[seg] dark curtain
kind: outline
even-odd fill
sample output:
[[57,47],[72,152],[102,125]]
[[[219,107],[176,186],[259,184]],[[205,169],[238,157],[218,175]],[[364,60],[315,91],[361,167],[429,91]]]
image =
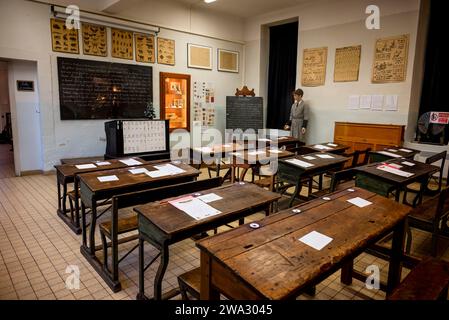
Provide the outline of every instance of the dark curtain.
[[267,118],[266,128],[272,128],[281,129],[289,119],[291,106],[293,102],[292,93],[295,89],[296,77],[297,55],[298,31],[298,22],[294,22],[277,26],[270,27],[269,69],[268,78]]
[[[419,114],[420,116],[426,112],[433,111],[449,111],[449,102],[447,92],[446,93],[449,83],[449,61],[448,57],[446,40],[448,28],[447,25],[447,5],[446,1],[432,0],[430,4],[430,17],[427,37],[427,41],[425,57],[425,65]],[[424,142],[437,142],[442,137],[428,136],[421,135],[420,140]],[[449,137],[448,133],[449,127],[446,125],[444,132],[444,143],[447,143]]]

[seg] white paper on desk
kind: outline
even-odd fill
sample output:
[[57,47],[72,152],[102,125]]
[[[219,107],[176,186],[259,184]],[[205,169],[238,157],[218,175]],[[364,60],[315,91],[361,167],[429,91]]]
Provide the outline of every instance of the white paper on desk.
[[222,197],[214,193],[209,193],[211,194],[207,194],[196,197],[196,198],[201,200],[202,201],[206,203],[208,203],[219,200],[223,199]]
[[227,148],[232,147],[232,145],[230,144],[223,144],[222,147]]
[[387,111],[398,111],[398,95],[386,95],[385,98],[384,110]]
[[360,98],[360,109],[370,109],[371,107],[372,100],[372,96],[370,95],[362,95]]
[[332,148],[327,146],[321,145],[317,144],[319,145],[314,145],[315,150],[316,149],[323,150],[331,150]]
[[276,149],[269,149],[269,152],[272,153],[278,154],[284,152],[282,150]]
[[301,167],[306,168],[314,166],[313,164],[299,160],[300,159],[287,159],[289,160],[285,160],[285,161]]
[[333,159],[334,157],[330,155],[324,154],[317,154],[317,156],[323,159]]
[[142,163],[134,159],[125,159],[121,160],[118,160],[128,166],[130,166],[141,165]]
[[356,110],[359,109],[360,100],[360,96],[358,95],[350,95],[348,101],[348,109],[352,110]]
[[115,175],[109,175],[111,176],[107,176],[97,177],[97,179],[101,182],[117,181],[120,179]]
[[281,140],[286,139],[289,137],[283,136],[279,137],[278,136],[278,140]]
[[405,161],[403,161],[402,164],[409,166],[414,166],[415,164],[411,162]]
[[79,169],[86,169],[95,168],[97,167],[93,164],[79,164],[81,165],[76,165],[76,168]]
[[376,111],[382,111],[384,103],[384,95],[372,95],[371,110]]
[[161,165],[153,166],[156,168],[160,171],[164,172],[170,175],[174,175],[183,173],[186,171],[182,169],[175,166],[171,164],[164,164],[166,165]]
[[102,161],[104,162],[97,162],[96,165],[99,166],[111,165],[111,163],[106,161]]
[[391,149],[387,149],[387,151],[392,152],[396,152],[399,150],[393,149],[389,148]]
[[259,139],[257,140],[259,141],[266,142],[270,142],[273,140],[265,138],[261,138]]
[[298,239],[298,240],[311,247],[317,250],[321,250],[322,249],[332,241],[333,239],[327,236],[316,231],[312,231],[304,236]]
[[361,208],[365,207],[372,204],[372,202],[371,202],[359,197],[355,197],[357,198],[353,198],[346,201],[349,202]]
[[398,169],[400,169],[403,167],[401,165],[394,163],[389,163],[388,165],[391,167]]
[[327,143],[327,145],[332,147],[336,147],[339,145],[332,143]]
[[145,168],[137,168],[135,169],[130,169],[129,172],[131,172],[133,174],[139,174],[148,172],[149,171]]
[[303,156],[304,159],[311,160],[316,160],[316,158],[312,156]]
[[400,151],[410,153],[414,152],[413,151],[408,149],[401,148],[401,149],[398,150]]
[[201,148],[196,148],[194,149],[203,153],[209,153],[213,152],[213,149],[210,147],[199,147]]
[[248,152],[248,155],[254,155],[265,154],[265,151],[251,151],[253,152]]
[[393,153],[385,151],[378,151],[378,153],[392,157],[398,158],[402,157],[400,155]]
[[378,166],[377,169],[387,172],[397,175],[405,177],[410,177],[414,175],[413,173],[408,172],[394,168],[384,165],[380,165],[382,166]]
[[204,202],[199,199],[195,198],[192,196],[188,196],[174,200],[168,202],[178,209],[184,212],[193,218],[199,220],[212,216],[216,215],[222,212],[216,209]]
[[160,170],[149,171],[147,170],[148,171],[144,173],[150,177],[155,178],[171,175],[170,173]]

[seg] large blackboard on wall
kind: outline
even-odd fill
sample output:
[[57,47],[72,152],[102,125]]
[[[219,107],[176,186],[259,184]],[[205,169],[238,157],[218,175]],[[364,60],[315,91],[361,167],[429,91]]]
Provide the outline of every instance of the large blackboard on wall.
[[152,67],[128,64],[114,63],[89,60],[57,57],[61,120],[96,119],[122,119],[143,118],[147,102],[152,102]]
[[226,96],[226,129],[240,129],[244,130],[249,129],[263,129],[263,101],[262,97],[248,97]]

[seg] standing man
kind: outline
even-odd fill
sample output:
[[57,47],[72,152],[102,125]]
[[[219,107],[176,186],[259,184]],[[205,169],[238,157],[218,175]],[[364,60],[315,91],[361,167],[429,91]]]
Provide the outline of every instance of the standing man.
[[290,119],[289,123],[284,126],[284,130],[291,130],[291,135],[296,138],[305,143],[305,135],[307,127],[309,116],[309,112],[308,108],[302,99],[303,95],[303,89],[298,89],[293,92],[294,103],[291,108]]

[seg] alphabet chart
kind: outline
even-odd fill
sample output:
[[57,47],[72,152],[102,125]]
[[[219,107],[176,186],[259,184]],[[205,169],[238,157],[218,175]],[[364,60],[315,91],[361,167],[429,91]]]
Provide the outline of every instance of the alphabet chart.
[[152,121],[123,121],[123,144],[124,154],[161,151],[166,151],[166,124],[164,120],[154,120]]

